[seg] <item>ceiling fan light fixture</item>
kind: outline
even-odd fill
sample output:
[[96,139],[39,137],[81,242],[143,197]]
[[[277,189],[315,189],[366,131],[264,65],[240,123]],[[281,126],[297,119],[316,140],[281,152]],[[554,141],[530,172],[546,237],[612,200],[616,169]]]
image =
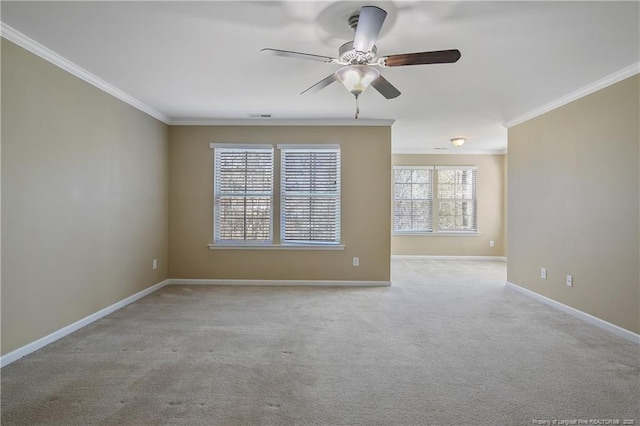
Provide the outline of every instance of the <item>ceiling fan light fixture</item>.
[[451,139],[452,144],[457,148],[459,148],[466,142],[466,138],[462,137],[457,137]]
[[380,76],[380,74],[378,70],[370,66],[362,65],[348,65],[336,71],[335,76],[345,87],[349,91],[357,98],[361,93],[365,91],[374,80]]

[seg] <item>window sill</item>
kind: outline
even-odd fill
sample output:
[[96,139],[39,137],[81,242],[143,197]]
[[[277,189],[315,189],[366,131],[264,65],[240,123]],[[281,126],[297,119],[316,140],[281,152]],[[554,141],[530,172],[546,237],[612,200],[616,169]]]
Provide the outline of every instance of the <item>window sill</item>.
[[459,237],[475,237],[480,236],[480,232],[471,232],[392,232],[392,236],[431,236],[435,237],[440,236],[445,236],[450,237],[448,236]]
[[208,244],[209,249],[214,250],[290,250],[305,250],[328,251],[333,251],[344,250],[346,246],[342,244],[336,244],[316,245],[310,244],[306,245],[300,244]]

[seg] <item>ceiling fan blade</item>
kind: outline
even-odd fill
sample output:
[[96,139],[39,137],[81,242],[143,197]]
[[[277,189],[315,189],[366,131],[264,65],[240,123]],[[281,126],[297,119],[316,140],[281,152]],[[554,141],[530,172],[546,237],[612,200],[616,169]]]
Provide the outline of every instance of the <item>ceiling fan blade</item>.
[[387,99],[397,98],[401,93],[400,91],[381,75],[380,74],[377,78],[372,81],[371,86],[373,87],[381,94]]
[[288,57],[300,59],[304,59],[317,61],[329,63],[330,62],[335,61],[335,59],[330,57],[319,55],[297,52],[275,49],[269,48],[265,48],[260,51],[267,53],[278,56]]
[[456,49],[448,50],[424,52],[404,54],[392,55],[382,58],[381,63],[384,66],[390,67],[412,65],[432,64],[443,63],[452,63],[456,62],[460,59],[461,55],[460,51]]
[[363,6],[360,11],[353,46],[355,50],[362,52],[367,52],[371,51],[378,37],[379,33],[387,14],[383,9],[373,6]]
[[337,81],[336,80],[335,72],[312,86],[300,93],[303,94],[307,92],[316,92],[326,87],[335,81]]

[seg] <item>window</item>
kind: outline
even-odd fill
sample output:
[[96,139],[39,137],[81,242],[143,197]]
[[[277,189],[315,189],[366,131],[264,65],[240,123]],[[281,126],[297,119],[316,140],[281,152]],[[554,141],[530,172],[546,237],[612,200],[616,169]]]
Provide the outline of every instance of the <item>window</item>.
[[214,144],[215,153],[214,176],[214,243],[235,242],[270,243],[272,239],[273,172],[273,147],[257,146],[242,147],[237,145],[232,147]]
[[278,145],[281,152],[281,243],[334,244],[340,244],[340,147],[336,145],[313,146],[303,145]]
[[394,231],[403,232],[411,231],[416,232],[432,232],[432,190],[433,186],[432,182],[433,168],[415,168],[395,167],[393,172],[394,178],[394,206],[393,227]]
[[476,170],[472,168],[456,168],[454,169],[437,167],[437,176],[438,182],[437,186],[438,198],[438,227],[440,231],[455,232],[473,232],[477,231],[476,210]]
[[[211,143],[210,148],[214,149],[214,203],[213,244],[208,244],[211,249],[250,249],[254,248],[269,249],[343,250],[344,246],[340,242],[340,146],[336,144],[308,145],[279,144],[276,151],[274,145],[238,144],[223,144]],[[273,203],[279,203],[280,222],[274,220],[274,208],[278,215],[278,204]],[[280,161],[281,169],[275,168],[276,161]]]
[[394,167],[393,226],[394,233],[477,233],[476,167],[472,166],[457,167],[453,166],[430,166],[414,167]]

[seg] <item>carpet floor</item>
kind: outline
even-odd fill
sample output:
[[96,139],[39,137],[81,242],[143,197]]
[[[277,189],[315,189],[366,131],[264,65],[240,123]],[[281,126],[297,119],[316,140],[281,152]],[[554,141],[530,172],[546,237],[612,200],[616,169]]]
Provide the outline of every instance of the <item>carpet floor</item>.
[[557,424],[640,424],[640,347],[543,304],[506,287],[506,262],[484,261],[393,260],[391,288],[330,288],[174,286],[166,287],[2,369],[1,386],[1,425],[160,425],[520,425]]

